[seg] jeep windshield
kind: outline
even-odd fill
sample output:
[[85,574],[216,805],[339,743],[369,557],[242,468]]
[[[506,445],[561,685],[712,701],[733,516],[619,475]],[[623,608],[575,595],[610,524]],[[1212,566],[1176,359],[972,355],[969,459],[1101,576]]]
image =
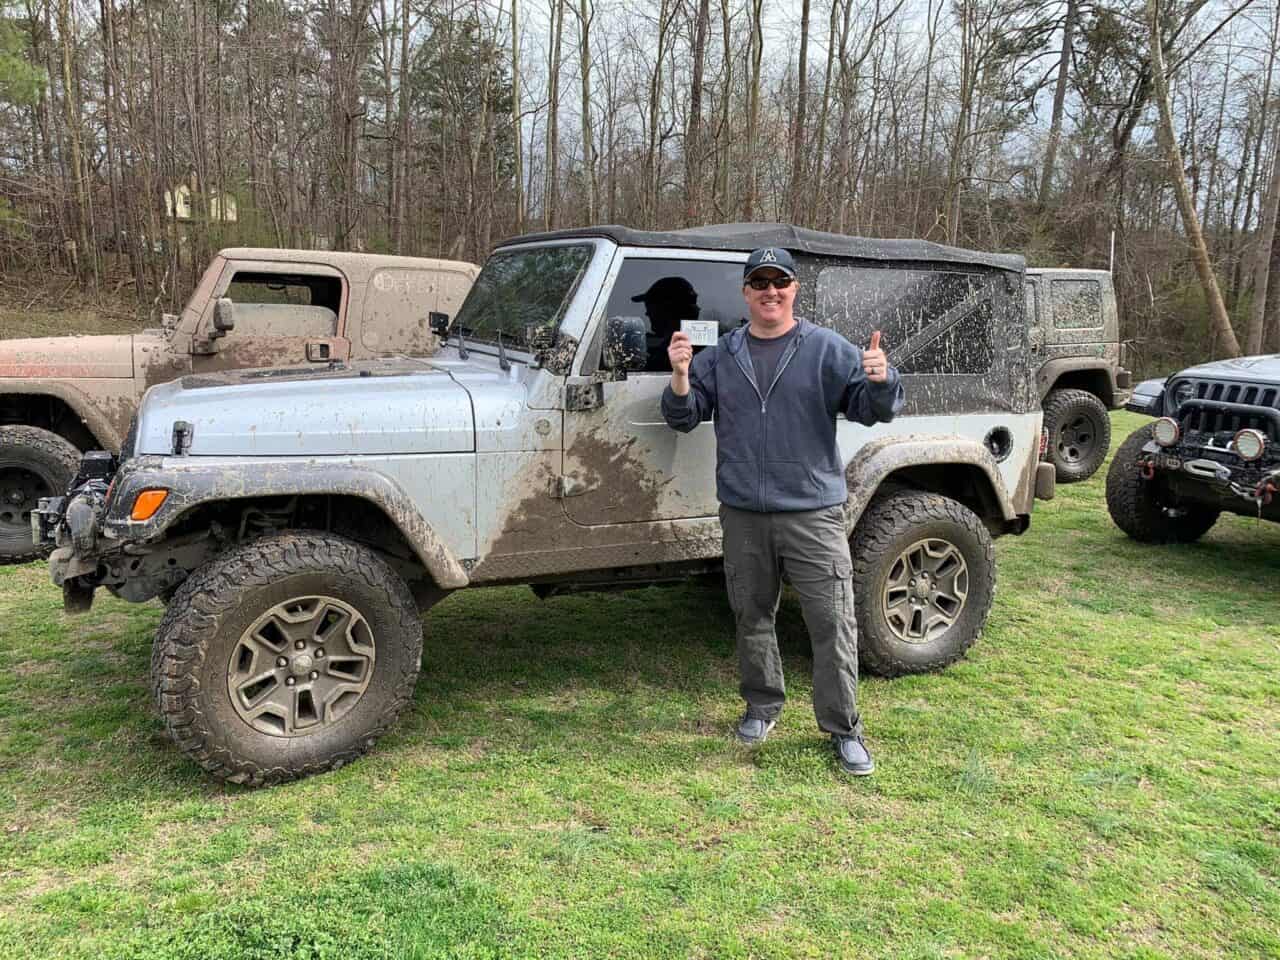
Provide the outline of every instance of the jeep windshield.
[[529,335],[548,337],[554,335],[594,250],[592,244],[572,244],[496,252],[489,257],[452,325],[452,331],[459,331],[468,339],[497,342],[500,334],[503,344],[519,349],[529,349]]

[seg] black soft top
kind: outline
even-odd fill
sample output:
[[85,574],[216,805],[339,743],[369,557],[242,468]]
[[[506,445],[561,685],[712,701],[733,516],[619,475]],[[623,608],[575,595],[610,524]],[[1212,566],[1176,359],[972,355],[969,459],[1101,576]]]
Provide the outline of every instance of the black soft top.
[[932,261],[984,266],[1016,272],[1025,271],[1025,259],[1019,255],[978,252],[914,239],[889,239],[863,238],[812,230],[780,223],[729,223],[661,232],[635,230],[621,225],[603,225],[529,234],[500,241],[496,248],[531,242],[588,238],[606,238],[622,246],[722,250],[748,252],[760,247],[781,247],[794,253],[882,261]]

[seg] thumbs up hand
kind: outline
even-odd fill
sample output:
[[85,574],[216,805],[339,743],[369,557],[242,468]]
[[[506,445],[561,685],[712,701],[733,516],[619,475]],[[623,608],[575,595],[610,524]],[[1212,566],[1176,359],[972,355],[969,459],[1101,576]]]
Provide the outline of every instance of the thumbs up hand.
[[886,356],[880,345],[881,333],[878,329],[872,333],[869,345],[863,352],[862,365],[868,380],[878,383],[886,381],[888,368]]

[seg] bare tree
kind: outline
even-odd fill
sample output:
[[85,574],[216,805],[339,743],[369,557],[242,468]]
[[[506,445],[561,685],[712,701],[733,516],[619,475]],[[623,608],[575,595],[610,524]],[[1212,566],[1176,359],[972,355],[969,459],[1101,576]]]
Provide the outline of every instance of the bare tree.
[[[1230,322],[1212,266],[1192,197],[1183,174],[1182,156],[1174,132],[1161,32],[1158,0],[1146,0],[1152,73],[1160,119],[1158,130],[1168,169],[1191,248],[1192,257],[1209,305],[1212,328],[1222,351],[1231,356],[1239,356],[1240,347]],[[1205,0],[1198,0],[1187,14],[1188,21],[1202,5]]]

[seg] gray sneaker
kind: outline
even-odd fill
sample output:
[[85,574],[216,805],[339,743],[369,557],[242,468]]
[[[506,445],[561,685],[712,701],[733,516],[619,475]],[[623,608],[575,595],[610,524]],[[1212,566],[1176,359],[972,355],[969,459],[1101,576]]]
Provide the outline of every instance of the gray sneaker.
[[741,743],[754,746],[764,742],[771,731],[776,725],[776,719],[771,720],[757,717],[746,714],[739,723],[736,730],[736,737]]
[[849,736],[831,735],[838,765],[842,772],[855,776],[869,776],[874,770],[874,762],[861,736]]

